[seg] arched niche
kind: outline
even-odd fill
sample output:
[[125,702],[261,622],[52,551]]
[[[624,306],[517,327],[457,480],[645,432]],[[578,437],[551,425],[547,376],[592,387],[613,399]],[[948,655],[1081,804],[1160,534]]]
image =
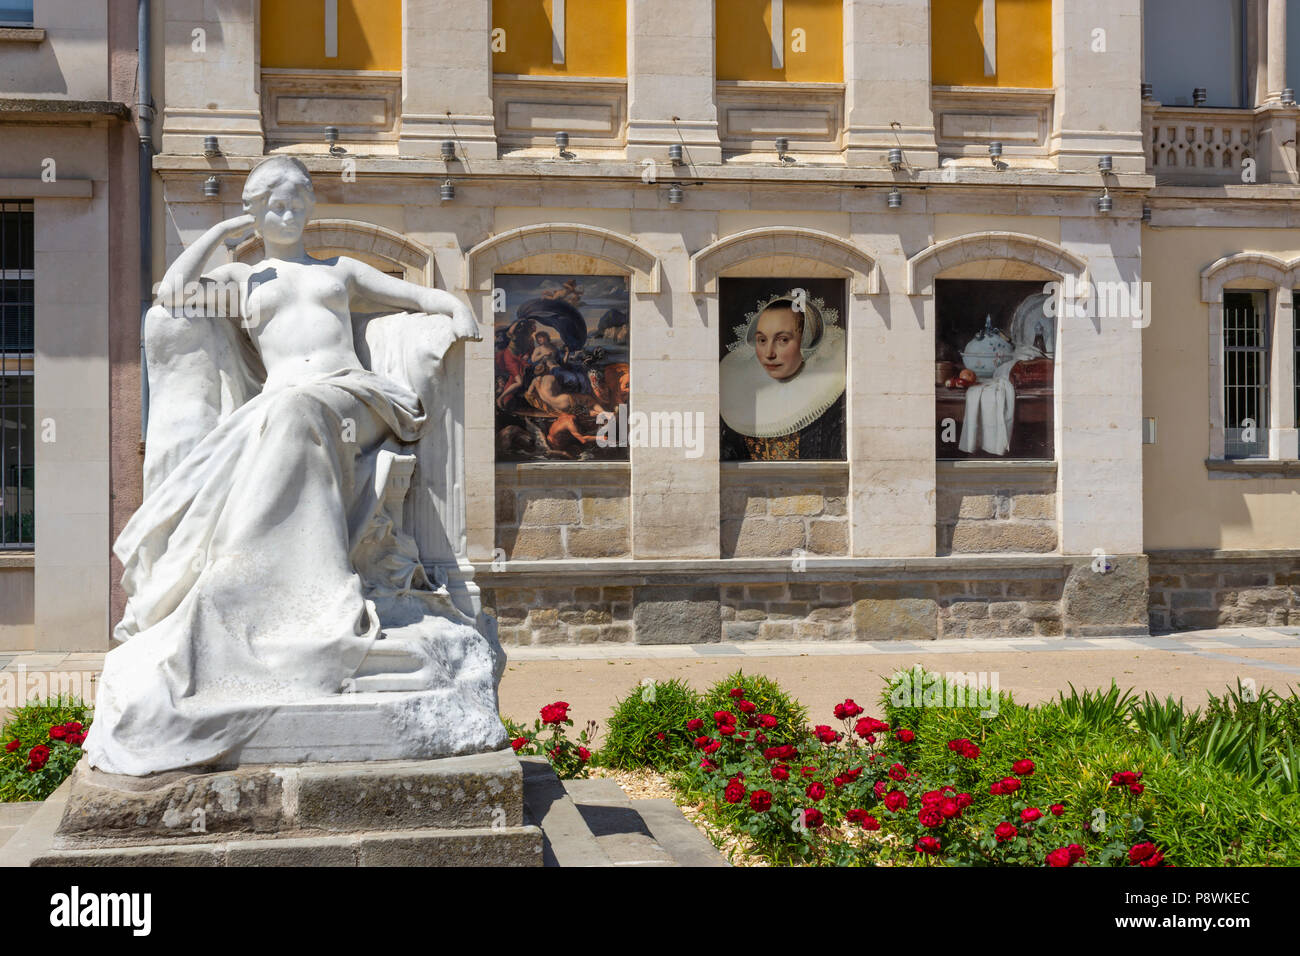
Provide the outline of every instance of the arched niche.
[[1071,275],[1080,283],[1087,282],[1087,264],[1083,259],[1054,243],[1036,236],[999,231],[970,234],[937,242],[909,259],[907,265],[906,294],[913,296],[933,296],[935,278],[1003,280],[1059,280]]
[[748,230],[724,237],[700,250],[691,257],[691,294],[716,294],[718,277],[724,275],[771,275],[790,274],[848,278],[850,295],[871,295],[879,292],[878,267],[873,259],[848,241],[830,233],[802,227],[780,226]]
[[[658,258],[633,240],[612,230],[578,223],[545,223],[518,227],[492,237],[473,247],[466,256],[464,286],[467,290],[483,292],[491,291],[494,275],[502,270],[583,273],[590,269],[612,269],[631,274],[631,292],[654,295],[660,291],[660,263]],[[560,255],[568,260],[556,260]]]

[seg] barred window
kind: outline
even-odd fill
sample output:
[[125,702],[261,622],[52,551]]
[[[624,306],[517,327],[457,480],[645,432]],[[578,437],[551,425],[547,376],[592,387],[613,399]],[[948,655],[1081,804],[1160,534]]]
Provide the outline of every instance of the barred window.
[[1269,400],[1270,328],[1267,312],[1267,293],[1262,291],[1224,292],[1223,347],[1225,458],[1268,457]]
[[34,543],[33,445],[34,433],[33,354],[34,344],[34,271],[33,206],[32,202],[0,201],[0,548],[31,548]]
[[33,22],[33,0],[0,0],[0,26],[31,26]]

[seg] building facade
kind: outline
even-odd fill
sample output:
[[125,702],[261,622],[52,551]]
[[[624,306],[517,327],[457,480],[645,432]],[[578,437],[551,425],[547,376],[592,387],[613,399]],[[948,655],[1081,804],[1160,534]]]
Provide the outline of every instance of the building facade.
[[[244,175],[267,154],[293,154],[312,170],[318,202],[308,246],[457,292],[474,306],[484,335],[459,357],[468,520],[452,534],[508,644],[1148,634],[1149,629],[1300,623],[1299,335],[1290,308],[1300,269],[1294,82],[1300,70],[1300,13],[1283,0],[932,0],[477,0],[230,0],[224,4],[154,0],[155,276],[211,225],[240,213]],[[139,501],[138,406],[113,417],[113,534]],[[82,627],[67,648],[104,648],[120,594]],[[140,368],[125,359],[113,374],[125,394]],[[229,258],[256,258],[256,239],[226,250]]]
[[[138,61],[136,3],[85,4],[72,0],[3,0],[0,9],[0,293],[0,650],[105,649],[112,578],[108,552],[116,517],[112,488],[138,485],[139,408],[138,389],[141,254],[138,221],[138,139],[132,119]],[[121,411],[134,430],[126,457],[114,459],[110,449],[113,411]],[[120,369],[136,384],[125,386]]]

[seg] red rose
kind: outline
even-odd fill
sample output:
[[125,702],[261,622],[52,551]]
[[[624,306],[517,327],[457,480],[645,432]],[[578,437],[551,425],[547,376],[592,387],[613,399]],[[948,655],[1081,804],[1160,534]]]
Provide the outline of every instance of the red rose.
[[568,720],[568,716],[567,712],[570,706],[567,702],[559,701],[541,708],[540,715],[543,723],[557,725],[564,723]]
[[1021,811],[1021,818],[1023,822],[1028,823],[1034,822],[1040,819],[1043,815],[1037,808],[1029,807]]
[[713,714],[715,723],[718,727],[729,726],[734,726],[736,722],[736,716],[727,711],[718,711]]
[[1007,777],[1000,781],[1001,793],[1004,795],[1012,794],[1020,789],[1021,783],[1016,777]]
[[918,812],[918,821],[924,826],[928,828],[937,828],[943,824],[944,819],[940,811],[932,807],[924,808]]
[[824,785],[815,781],[807,786],[805,792],[808,798],[815,801],[821,801],[826,795],[826,791]]
[[6,744],[5,751],[11,753],[16,751],[20,748],[21,744],[20,740],[16,739],[13,739]]
[[889,728],[888,724],[882,722],[874,718],[868,717],[864,717],[857,721],[855,728],[855,732],[864,738],[876,733],[887,731]]
[[821,743],[830,744],[836,743],[842,736],[827,725],[819,725],[814,728],[814,735]]
[[941,849],[941,845],[938,839],[931,836],[925,836],[918,839],[915,847],[918,852],[929,855],[937,855]]
[[958,738],[949,741],[947,744],[948,749],[953,752],[960,752],[965,745],[971,743],[968,739],[962,738]]
[[1129,786],[1130,792],[1135,795],[1141,795],[1144,791],[1146,785],[1139,783],[1135,783]]
[[767,742],[768,738],[760,732],[755,734],[754,739],[755,743],[762,744]]
[[1046,857],[1046,862],[1049,867],[1069,867],[1073,861],[1071,857],[1070,852],[1067,848],[1062,847],[1048,853]]
[[804,825],[809,828],[815,829],[821,827],[824,821],[823,814],[818,810],[814,808],[809,808],[802,811]]
[[1051,814],[1058,817],[1063,815],[1065,810],[1064,805],[1057,803],[1050,806],[1049,811]]
[[891,790],[885,796],[884,801],[888,810],[895,812],[907,808],[908,804],[908,798],[902,791],[896,790]]
[[686,727],[689,731],[698,732],[702,730],[704,726],[704,721],[699,718],[693,718],[687,721]]
[[907,777],[908,773],[905,767],[900,764],[896,763],[891,766],[888,772],[889,777],[896,781],[904,781]]
[[48,732],[50,739],[55,740],[63,740],[67,735],[67,731],[65,727],[61,725],[51,726]]
[[705,756],[700,762],[699,767],[706,772],[710,772],[716,768],[716,765]]
[[69,734],[83,733],[84,727],[79,721],[71,721],[63,725]]
[[591,755],[589,750],[579,745],[577,748],[578,757],[583,764],[589,761]]
[[884,795],[887,784],[883,781],[876,781],[873,787],[873,789],[877,797],[881,797]]
[[733,724],[725,724],[719,726],[717,729],[719,734],[725,736],[730,736],[736,733],[736,726]]
[[960,793],[956,795],[955,799],[959,808],[964,809],[973,803],[973,798],[971,794],[967,793]]
[[787,765],[782,764],[778,764],[772,767],[771,772],[772,778],[779,781],[787,780],[790,776],[790,771]]
[[754,714],[757,710],[757,705],[751,701],[747,700],[740,700],[738,706],[741,711],[746,714]]
[[864,708],[858,705],[851,699],[846,699],[843,703],[836,705],[834,709],[834,715],[837,719],[841,719],[845,720],[854,718],[864,713]]
[[806,777],[807,776],[811,776],[816,773],[818,768],[814,766],[803,766],[801,769],[801,774]]
[[75,734],[71,734],[66,738],[66,742],[71,745],[79,747],[83,744],[86,736],[84,733],[77,733]]
[[660,731],[656,733],[656,739],[662,742],[667,740],[667,736],[665,732]]
[[938,790],[924,793],[921,798],[922,807],[927,807],[938,806],[944,799],[944,794]]
[[733,778],[728,784],[724,792],[724,798],[728,804],[737,804],[745,797],[746,789],[743,784]]
[[945,799],[939,806],[939,810],[944,818],[952,818],[960,815],[961,811],[961,807],[955,799]]
[[1086,851],[1080,844],[1071,844],[1066,848],[1072,862],[1077,862],[1085,859]]
[[1153,843],[1145,842],[1131,847],[1128,854],[1130,862],[1136,864],[1149,865],[1144,862],[1155,855],[1159,855],[1159,851]]
[[860,776],[864,768],[860,766],[859,767],[845,770],[841,773],[843,778],[846,782],[853,782]]
[[1164,858],[1162,852],[1157,849],[1153,854],[1141,862],[1139,866],[1146,867],[1156,867],[1162,865]]
[[1018,830],[1013,824],[1004,821],[997,826],[994,831],[996,839],[999,843],[1008,841],[1014,838],[1018,835]]
[[991,795],[998,796],[1003,795],[1003,786],[1001,781],[997,781],[989,785],[989,792]]
[[698,749],[702,749],[710,743],[712,739],[706,736],[700,736],[695,739],[694,744]]
[[971,742],[967,741],[963,746],[960,752],[963,757],[972,760],[979,758],[981,752],[978,746]]
[[721,748],[721,741],[711,741],[702,748],[701,748],[705,754],[712,754]]
[[736,699],[744,698],[745,694],[745,691],[743,687],[734,687],[729,692],[729,696]]
[[753,791],[750,797],[750,808],[756,812],[763,813],[771,809],[772,797],[771,792],[761,789]]
[[910,743],[914,741],[915,737],[915,733],[909,729],[901,729],[896,732],[896,736],[899,741],[903,743]]
[[528,743],[527,738],[523,737],[519,737],[512,740],[511,743],[513,749],[516,753]]
[[1032,775],[1035,769],[1035,763],[1031,760],[1025,758],[1014,763],[1012,769],[1015,774],[1022,776]]
[[864,830],[873,831],[878,831],[880,828],[880,824],[878,820],[872,816],[868,815],[862,818],[861,825]]
[[1142,776],[1141,772],[1127,771],[1115,773],[1111,779],[1112,786],[1130,786],[1138,782]]
[[758,716],[757,720],[758,726],[767,729],[773,729],[777,726],[778,722],[777,718],[770,714],[763,714]]
[[29,762],[27,768],[28,772],[35,772],[41,770],[46,764],[50,755],[50,751],[48,747],[44,745],[38,745],[29,750]]

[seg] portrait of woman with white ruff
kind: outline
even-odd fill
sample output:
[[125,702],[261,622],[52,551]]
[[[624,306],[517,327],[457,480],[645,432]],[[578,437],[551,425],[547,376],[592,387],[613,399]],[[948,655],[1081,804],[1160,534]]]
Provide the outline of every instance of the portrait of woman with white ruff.
[[721,459],[726,460],[843,460],[847,342],[836,304],[843,300],[843,283],[836,280],[722,279],[719,286],[723,317],[739,312],[734,304],[757,302],[741,323],[733,324],[720,369]]

